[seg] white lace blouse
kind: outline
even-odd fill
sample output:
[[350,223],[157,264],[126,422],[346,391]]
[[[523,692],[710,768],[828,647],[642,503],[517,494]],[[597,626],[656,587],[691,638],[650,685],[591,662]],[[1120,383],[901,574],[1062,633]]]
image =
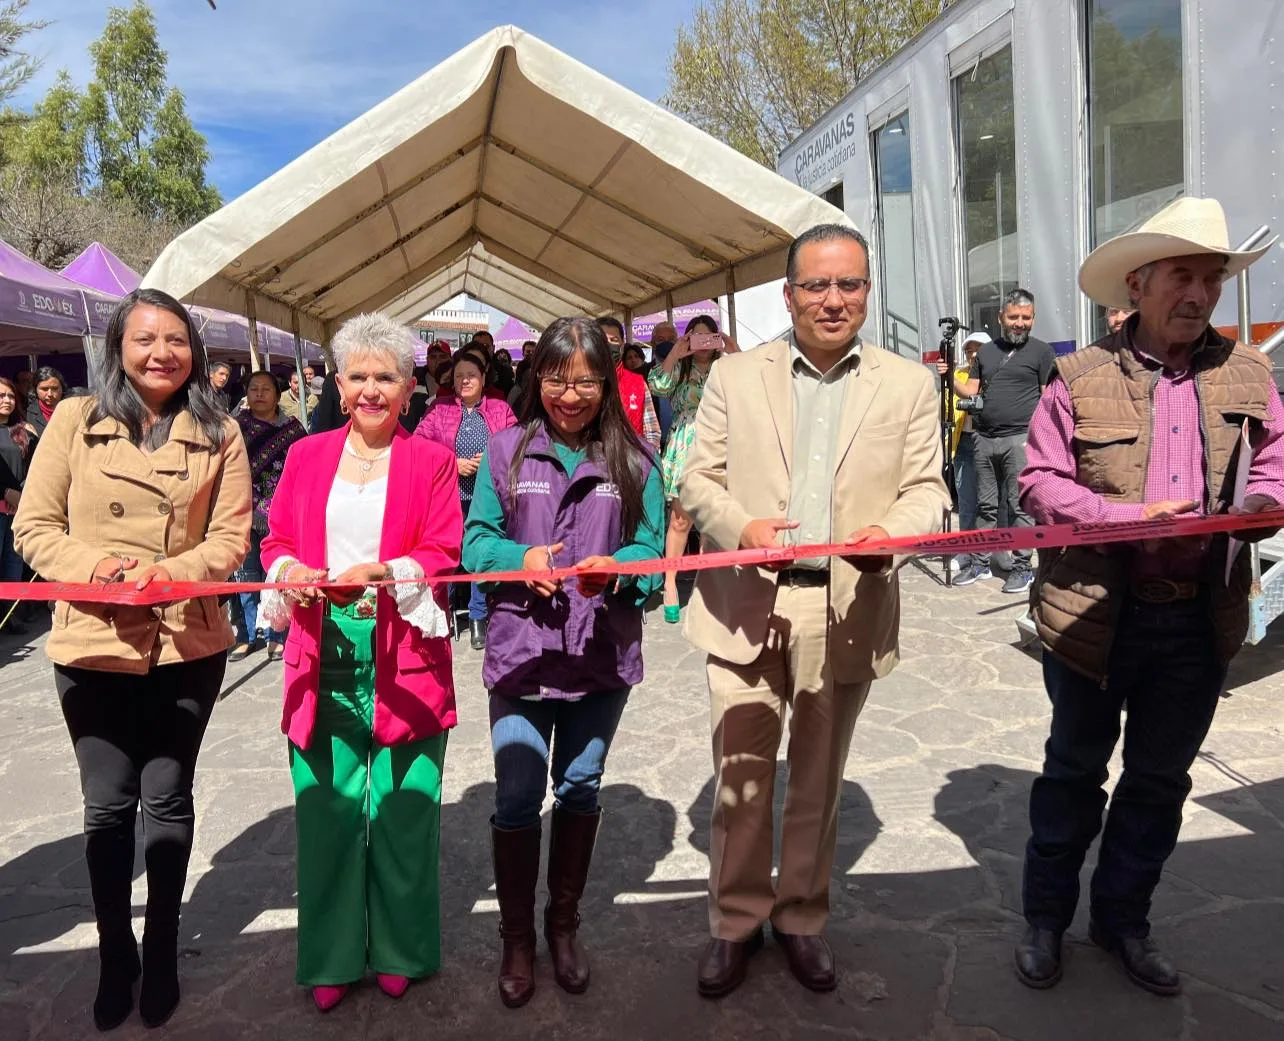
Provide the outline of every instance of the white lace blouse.
[[[362,486],[336,478],[332,485],[326,508],[327,569],[331,577],[335,577],[354,565],[378,561],[386,503],[388,481],[386,476]],[[449,620],[433,598],[431,585],[410,580],[424,578],[420,565],[410,557],[400,557],[386,562],[398,584],[383,588],[391,594],[402,618],[430,638],[449,637]],[[268,625],[283,630],[289,623],[292,605],[279,590],[264,590],[258,611]],[[266,578],[268,582],[277,582],[290,566],[299,562],[294,557],[284,556],[274,563]]]

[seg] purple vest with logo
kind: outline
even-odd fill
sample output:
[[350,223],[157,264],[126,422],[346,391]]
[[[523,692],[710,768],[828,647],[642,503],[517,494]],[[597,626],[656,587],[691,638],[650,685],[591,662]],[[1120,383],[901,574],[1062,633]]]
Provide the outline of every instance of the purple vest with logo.
[[[634,686],[642,679],[642,609],[622,600],[609,590],[593,598],[581,596],[571,578],[563,589],[546,599],[520,583],[501,583],[489,595],[490,616],[482,679],[492,693],[516,697],[537,695],[554,700]],[[492,435],[487,449],[491,478],[504,512],[506,536],[520,544],[539,546],[565,543],[555,562],[562,567],[594,555],[613,555],[623,544],[620,496],[604,469],[586,455],[573,474],[567,475],[544,428],[537,431],[528,444],[514,491],[510,486],[510,465],[525,429],[519,425]],[[651,464],[644,462],[644,478]]]

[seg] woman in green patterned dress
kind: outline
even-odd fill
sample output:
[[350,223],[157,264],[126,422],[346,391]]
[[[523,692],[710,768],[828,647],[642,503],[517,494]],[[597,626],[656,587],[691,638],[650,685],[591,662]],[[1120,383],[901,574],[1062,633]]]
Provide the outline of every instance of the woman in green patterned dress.
[[[662,459],[663,489],[670,508],[665,547],[665,557],[679,557],[684,553],[691,527],[690,519],[678,503],[679,484],[695,434],[695,418],[712,365],[722,354],[740,350],[732,338],[720,332],[713,318],[703,314],[691,320],[686,330],[662,363],[653,366],[646,380],[652,392],[672,401],[673,418]],[[681,619],[676,572],[666,572],[664,578],[664,617],[667,622],[676,624]],[[720,347],[711,346],[720,340]]]

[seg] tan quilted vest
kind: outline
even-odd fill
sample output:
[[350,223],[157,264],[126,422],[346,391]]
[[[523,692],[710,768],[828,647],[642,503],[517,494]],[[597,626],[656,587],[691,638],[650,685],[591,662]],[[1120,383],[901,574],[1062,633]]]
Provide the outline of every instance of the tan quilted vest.
[[[1152,392],[1159,375],[1139,361],[1131,348],[1132,320],[1120,333],[1058,360],[1058,374],[1069,390],[1075,422],[1074,445],[1078,482],[1111,501],[1143,502],[1152,430]],[[1044,647],[1077,672],[1104,683],[1110,650],[1127,589],[1133,548],[1119,545],[1102,552],[1090,546],[1040,552],[1039,570],[1031,594],[1034,621]],[[1257,350],[1225,339],[1210,328],[1194,359],[1207,483],[1205,508],[1220,512],[1231,498],[1241,426],[1245,420],[1258,427],[1266,420],[1273,387],[1269,360]],[[1219,658],[1227,664],[1242,644],[1247,631],[1251,566],[1248,552],[1239,554],[1228,586],[1222,582],[1227,540],[1219,535],[1205,556]]]

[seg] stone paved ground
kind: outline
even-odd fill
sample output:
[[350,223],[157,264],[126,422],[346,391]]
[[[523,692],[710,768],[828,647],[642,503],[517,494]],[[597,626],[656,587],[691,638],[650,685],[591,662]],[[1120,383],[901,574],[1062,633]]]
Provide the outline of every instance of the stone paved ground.
[[[1119,967],[1086,942],[1083,916],[1072,931],[1065,981],[1054,991],[1036,994],[1020,986],[1011,972],[1026,797],[1048,721],[1037,661],[1018,648],[1013,620],[1021,608],[996,587],[949,590],[911,568],[905,579],[904,665],[873,689],[847,764],[830,936],[842,969],[837,993],[821,996],[802,990],[772,944],[754,961],[745,987],[721,1002],[702,1001],[694,991],[694,962],[705,938],[704,886],[711,787],[707,716],[700,657],[655,617],[647,629],[647,682],[635,692],[608,766],[605,822],[584,911],[583,934],[594,956],[593,988],[581,998],[561,993],[542,959],[538,995],[524,1011],[506,1011],[495,996],[496,930],[486,822],[494,792],[477,655],[463,649],[457,659],[461,721],[448,750],[442,852],[445,968],[395,1004],[367,985],[324,1018],[292,982],[294,937],[291,797],[278,721],[280,668],[257,657],[232,668],[202,754],[197,784],[198,828],[182,932],[184,1001],[164,1035],[175,1039],[412,1038],[738,1038],[980,1039],[1134,1041],[1281,1041],[1284,1029],[1284,683],[1275,675],[1284,660],[1284,629],[1241,656],[1201,760],[1181,842],[1155,903],[1155,933],[1186,973],[1186,995],[1174,1001],[1153,997],[1128,984]],[[40,647],[0,638],[0,1039],[93,1037],[87,1013],[96,980],[96,952],[82,851],[77,776]],[[116,1036],[139,1039],[147,1033],[134,1018]],[[141,878],[134,889],[138,914],[145,898]]]

